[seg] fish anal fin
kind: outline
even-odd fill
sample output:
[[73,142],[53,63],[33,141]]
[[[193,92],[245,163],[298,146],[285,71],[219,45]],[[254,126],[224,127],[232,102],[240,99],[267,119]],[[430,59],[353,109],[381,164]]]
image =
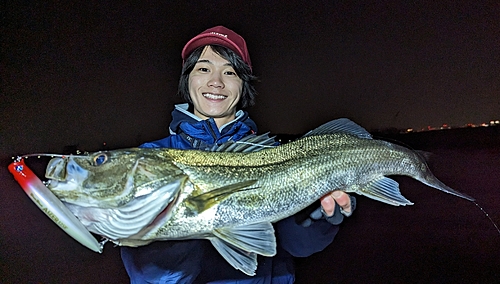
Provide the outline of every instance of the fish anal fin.
[[256,255],[259,254],[265,256],[274,256],[276,253],[276,240],[272,224],[268,222],[264,222],[229,228],[224,228],[218,229],[213,232],[214,236],[210,240],[219,253],[235,268],[249,275],[253,276],[257,267]]
[[199,195],[188,197],[185,202],[187,206],[191,208],[194,212],[200,213],[204,211],[218,203],[219,203],[230,195],[237,192],[252,189],[249,187],[256,183],[256,180],[249,180],[221,187]]
[[382,177],[373,181],[355,191],[370,198],[379,201],[392,205],[397,206],[413,205],[413,203],[401,195],[399,188],[399,184],[392,179],[382,176]]
[[271,223],[267,222],[250,224],[229,228],[223,228],[215,230],[213,234],[217,237],[224,240],[224,241],[242,249],[246,251],[254,252],[264,256],[273,256],[276,252],[276,239],[274,233],[274,229]]
[[220,239],[214,237],[209,239],[212,244],[225,260],[235,268],[250,276],[254,276],[257,268],[257,257],[256,253],[248,252],[236,247],[229,244]]

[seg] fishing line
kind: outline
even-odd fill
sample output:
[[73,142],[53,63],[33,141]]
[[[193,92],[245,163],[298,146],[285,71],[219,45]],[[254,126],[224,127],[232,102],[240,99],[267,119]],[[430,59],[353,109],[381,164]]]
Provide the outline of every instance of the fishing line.
[[494,226],[500,235],[500,230],[496,223],[493,220],[485,210],[480,206],[479,205],[477,202],[473,201],[470,201],[473,203],[482,211]]
[[11,158],[14,160],[19,161],[24,158],[34,157],[36,156],[37,158],[44,157],[50,157],[52,158],[57,157],[62,158],[64,159],[69,157],[76,158],[81,158],[89,156],[87,155],[77,155],[71,154],[67,155],[61,154],[40,153],[36,153],[34,154],[28,154],[20,156],[17,156],[17,158],[13,157]]

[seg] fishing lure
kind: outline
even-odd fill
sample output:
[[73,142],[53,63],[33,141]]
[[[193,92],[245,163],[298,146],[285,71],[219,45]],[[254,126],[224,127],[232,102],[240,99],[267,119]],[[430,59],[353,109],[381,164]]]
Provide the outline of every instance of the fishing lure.
[[101,253],[103,249],[103,243],[99,243],[94,237],[74,215],[69,210],[43,183],[26,165],[23,158],[19,157],[7,167],[9,170],[28,196],[46,215],[70,236],[83,245],[93,251]]

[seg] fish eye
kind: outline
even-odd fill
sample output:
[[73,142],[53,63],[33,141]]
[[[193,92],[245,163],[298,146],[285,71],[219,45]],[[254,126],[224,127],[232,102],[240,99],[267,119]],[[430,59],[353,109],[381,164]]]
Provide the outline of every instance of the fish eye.
[[102,153],[100,153],[93,158],[94,166],[99,166],[103,164],[108,160],[108,156],[106,154]]

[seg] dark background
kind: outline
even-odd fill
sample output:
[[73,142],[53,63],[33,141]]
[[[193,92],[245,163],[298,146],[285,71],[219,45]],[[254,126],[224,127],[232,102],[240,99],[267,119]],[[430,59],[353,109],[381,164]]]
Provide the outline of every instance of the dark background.
[[294,134],[303,133],[333,118],[348,117],[370,130],[393,127],[418,129],[429,126],[477,124],[500,118],[500,5],[496,1],[244,1],[9,1],[5,3],[2,21],[2,100],[0,104],[2,147],[8,154],[38,151],[61,151],[62,146],[78,144],[84,149],[95,150],[105,141],[110,148],[130,146],[166,136],[173,104],[179,101],[176,92],[181,66],[180,54],[183,46],[192,37],[212,26],[224,25],[240,33],[247,41],[255,73],[262,80],[257,86],[259,95],[256,106],[249,110],[262,131]]
[[[181,66],[180,50],[191,37],[212,26],[224,25],[241,34],[247,41],[255,73],[260,78],[258,104],[248,110],[263,132],[300,134],[334,118],[349,117],[371,131],[390,128],[422,128],[428,126],[476,124],[500,118],[500,6],[497,1],[236,1],[81,1],[10,1],[2,4],[1,19],[0,176],[2,181],[0,189],[0,279],[6,283],[126,283],[128,279],[120,262],[117,248],[107,245],[102,255],[91,252],[67,236],[34,205],[8,173],[6,167],[14,155],[43,152],[62,152],[65,146],[74,145],[83,150],[128,147],[167,136],[173,104],[181,101],[175,94]],[[499,234],[483,213],[470,202],[437,191],[408,178],[398,178],[404,195],[416,204],[410,207],[396,208],[360,197],[358,211],[343,224],[337,239],[325,251],[306,259],[297,260],[297,283],[344,283],[472,282],[481,283],[498,281],[500,263]],[[445,183],[476,198],[498,223],[500,162],[498,127],[442,131],[394,137],[415,148],[435,152],[431,168]]]
[[[355,214],[345,219],[338,234],[332,244],[323,251],[306,258],[296,259],[296,283],[497,283],[500,276],[500,233],[484,213],[471,202],[426,186],[410,178],[394,177],[400,184],[402,194],[415,204],[411,206],[395,207],[360,196]],[[119,249],[107,243],[102,254],[95,253],[79,244],[57,227],[25,194],[6,169],[9,160],[4,158],[0,172],[1,187],[0,194],[0,278],[5,283],[128,283],[128,278],[119,256]],[[387,135],[383,139],[396,139],[415,149],[422,149],[433,153],[429,165],[436,176],[451,187],[475,198],[480,207],[486,211],[494,222],[500,223],[500,127],[490,127],[423,132],[411,134]],[[29,163],[33,170],[43,173],[44,163],[37,159],[30,158]]]

